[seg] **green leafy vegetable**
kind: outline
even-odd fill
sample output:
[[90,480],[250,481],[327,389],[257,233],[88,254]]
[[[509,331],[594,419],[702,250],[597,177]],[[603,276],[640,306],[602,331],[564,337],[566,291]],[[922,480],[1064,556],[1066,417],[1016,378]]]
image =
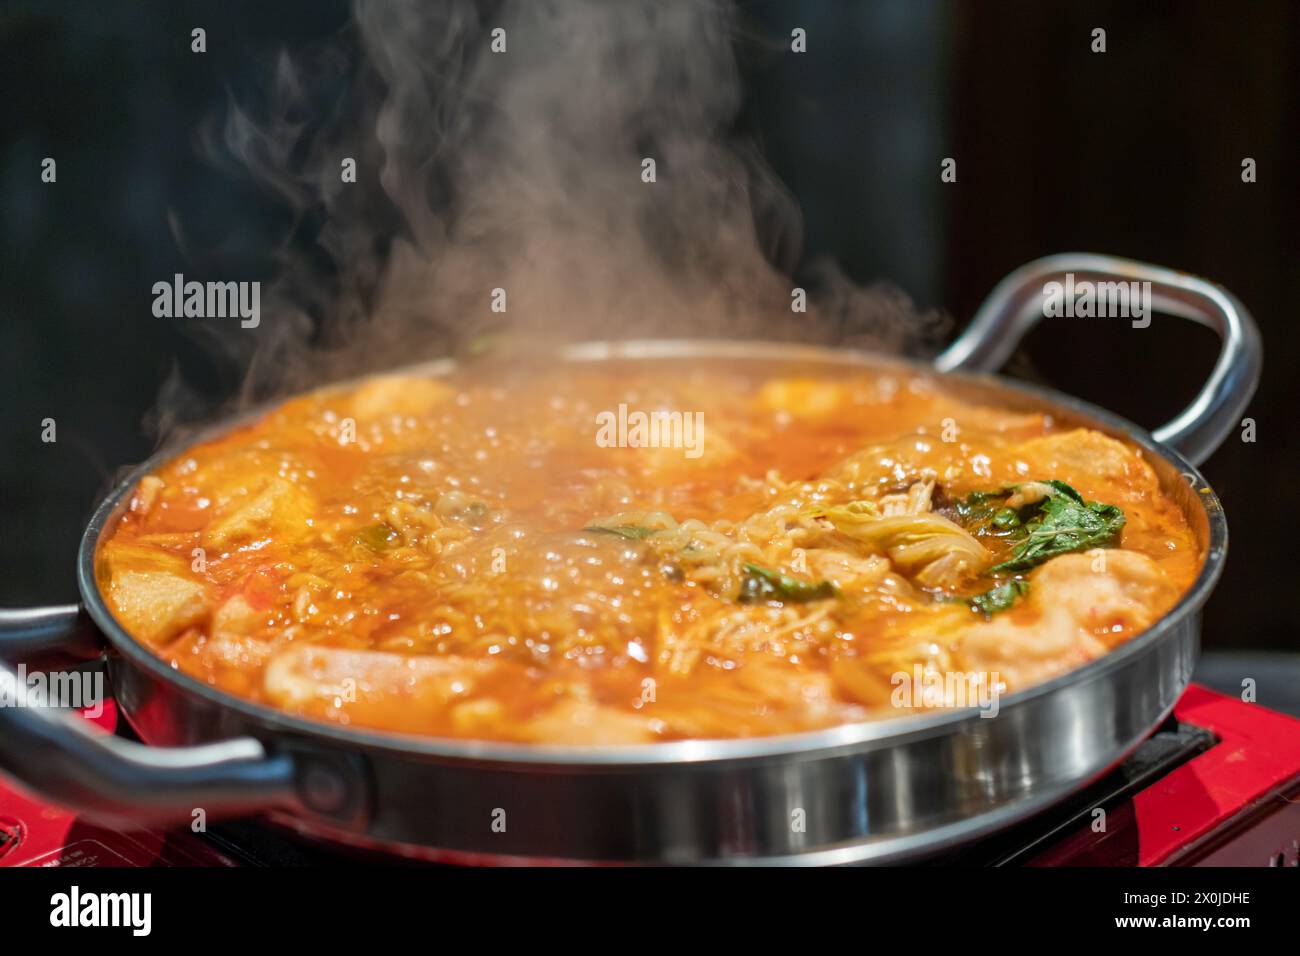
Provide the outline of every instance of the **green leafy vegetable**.
[[611,534],[630,540],[641,540],[665,531],[671,531],[679,526],[676,521],[669,513],[662,511],[628,511],[606,516],[593,521],[582,530],[591,532]]
[[987,617],[995,613],[1010,609],[1018,598],[1029,592],[1029,582],[1017,579],[1009,579],[998,584],[989,590],[966,599],[966,603],[974,610],[982,613]]
[[377,553],[385,550],[401,537],[396,531],[386,524],[381,523],[363,528],[355,534],[354,540],[358,543]]
[[1017,511],[1010,508],[1004,507],[993,514],[991,520],[991,524],[995,527],[1001,530],[1006,530],[1020,527],[1022,522]]
[[1117,506],[1085,501],[1076,490],[1064,482],[1053,480],[1045,483],[1053,489],[1053,493],[1021,509],[1018,516],[1023,523],[1016,535],[1018,542],[1009,559],[988,569],[990,573],[1027,571],[1058,555],[1116,544],[1126,520],[1123,511]]
[[810,582],[789,576],[757,564],[747,563],[743,566],[743,574],[739,598],[740,603],[759,603],[770,600],[778,600],[798,603],[837,597],[839,592],[831,581]]
[[1013,493],[1015,487],[1011,486],[1003,489],[991,491],[976,491],[954,502],[952,507],[961,523],[968,526],[990,520],[1001,510],[1001,503]]
[[988,569],[989,574],[1027,571],[1058,555],[1117,543],[1126,519],[1122,510],[1116,506],[1086,501],[1070,484],[1057,480],[1027,482],[991,491],[978,491],[950,503],[946,508],[975,537],[994,537],[1015,543],[1009,559]]
[[587,525],[583,530],[590,532],[613,534],[631,540],[641,540],[662,530],[633,524],[621,524],[617,525]]

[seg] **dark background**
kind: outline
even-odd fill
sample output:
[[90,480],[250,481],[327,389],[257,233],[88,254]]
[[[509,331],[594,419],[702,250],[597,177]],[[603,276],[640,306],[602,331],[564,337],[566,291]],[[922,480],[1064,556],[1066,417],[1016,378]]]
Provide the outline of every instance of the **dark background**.
[[[1300,5],[1289,3],[951,3],[894,1],[742,3],[748,98],[740,120],[804,208],[806,255],[831,254],[858,280],[891,279],[924,308],[943,307],[960,327],[999,278],[1025,261],[1062,250],[1111,253],[1197,273],[1227,286],[1252,311],[1264,333],[1265,378],[1251,408],[1259,440],[1247,445],[1234,434],[1204,468],[1229,514],[1232,539],[1227,573],[1207,612],[1207,648],[1292,650],[1300,614],[1286,583],[1296,575],[1300,519],[1295,489],[1300,443],[1295,426],[1299,239],[1296,162],[1300,155]],[[143,424],[173,366],[214,396],[235,385],[199,344],[151,313],[153,283],[177,272],[266,279],[284,215],[251,184],[216,170],[195,145],[198,125],[261,75],[256,68],[279,48],[338,33],[349,17],[345,2],[47,2],[0,3],[0,379],[4,384],[0,473],[0,603],[11,606],[74,599],[73,559],[83,520],[120,467],[146,457],[154,445]],[[1197,390],[1218,350],[1211,332],[1159,317],[1143,335],[1123,335],[1125,323],[1046,321],[1030,337],[1011,371],[1087,398],[1152,428],[1175,414]],[[808,30],[809,53],[785,54],[794,25]],[[940,183],[940,159],[957,158],[958,183]],[[208,53],[191,54],[189,30],[207,29]],[[44,156],[58,159],[58,183],[39,182]],[[1089,52],[1093,27],[1107,29],[1107,53]],[[57,420],[58,443],[39,440],[44,418]],[[1257,160],[1258,182],[1241,182],[1241,160]]]

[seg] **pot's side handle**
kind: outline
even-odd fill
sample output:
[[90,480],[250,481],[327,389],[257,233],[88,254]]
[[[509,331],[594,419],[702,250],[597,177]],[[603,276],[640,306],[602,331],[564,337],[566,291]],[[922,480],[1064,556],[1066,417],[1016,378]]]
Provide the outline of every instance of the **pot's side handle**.
[[[90,729],[83,718],[50,705],[92,702],[82,693],[77,701],[54,701],[55,688],[70,689],[77,675],[33,683],[32,678],[0,664],[0,771],[31,792],[108,825],[136,827],[189,823],[198,818],[215,819],[276,809],[358,825],[369,813],[369,788],[360,759],[287,743],[273,753],[251,736],[191,747],[156,748]],[[0,611],[0,661],[56,654],[84,658],[85,617],[76,606]]]
[[67,661],[81,661],[92,660],[101,656],[102,646],[98,632],[86,611],[78,604],[16,609],[0,609],[0,661],[24,661],[30,666],[39,661],[43,663],[48,659]]
[[[981,305],[969,327],[935,361],[939,371],[996,371],[1006,363],[1026,332],[1044,317],[1049,283],[1061,283],[1058,295],[1065,296],[1068,274],[1077,289],[1080,283],[1150,283],[1150,310],[1194,320],[1215,330],[1222,339],[1221,351],[1208,380],[1190,405],[1171,421],[1151,433],[1158,442],[1170,446],[1196,465],[1208,458],[1239,421],[1256,389],[1262,362],[1262,349],[1258,329],[1248,312],[1230,292],[1204,279],[1144,263],[1095,254],[1065,253],[1032,261],[1004,278]],[[1150,321],[1150,312],[1135,318],[1131,307],[1128,319],[1139,329]]]

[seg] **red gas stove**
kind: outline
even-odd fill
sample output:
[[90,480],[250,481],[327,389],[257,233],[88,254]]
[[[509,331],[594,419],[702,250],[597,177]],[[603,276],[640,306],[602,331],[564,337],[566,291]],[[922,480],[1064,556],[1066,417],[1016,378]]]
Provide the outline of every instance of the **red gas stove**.
[[[1105,778],[1054,809],[999,834],[935,857],[932,864],[1058,866],[1300,866],[1300,721],[1193,685],[1185,693],[1171,717],[1130,757]],[[279,831],[251,821],[216,825],[201,834],[189,830],[121,832],[86,823],[72,814],[0,786],[0,865],[23,867],[149,866],[253,866],[339,863],[338,853],[298,842]],[[96,722],[107,732],[125,732],[110,705]]]

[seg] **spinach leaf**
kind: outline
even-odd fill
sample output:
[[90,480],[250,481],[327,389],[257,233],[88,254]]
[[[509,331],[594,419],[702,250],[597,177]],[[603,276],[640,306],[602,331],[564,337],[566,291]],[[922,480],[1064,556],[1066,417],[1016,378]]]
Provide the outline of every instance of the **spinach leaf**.
[[954,500],[938,511],[965,528],[977,537],[988,535],[1005,536],[1007,531],[1019,525],[1020,520],[1016,511],[1003,504],[1015,491],[1017,486],[1007,486],[1001,489],[990,491],[975,491],[960,499]]
[[992,525],[1000,530],[1007,530],[1021,527],[1022,521],[1017,511],[1008,507],[1004,507],[995,512],[989,521]]
[[746,563],[743,567],[743,575],[739,598],[740,604],[759,603],[770,600],[778,600],[799,603],[836,597],[840,594],[833,583],[824,580],[814,583],[795,578],[756,564]]
[[954,502],[956,513],[963,523],[972,523],[989,518],[1001,508],[1001,502],[1011,495],[1015,489],[1014,485],[1006,488],[992,491],[976,491]]
[[989,617],[995,613],[1010,609],[1018,598],[1029,592],[1029,582],[1017,579],[1009,579],[998,584],[987,591],[968,598],[965,602],[974,610],[980,612]]
[[1056,492],[1022,511],[1019,516],[1023,523],[1016,537],[1018,542],[1009,559],[988,569],[990,573],[1027,571],[1055,556],[1117,543],[1126,521],[1124,513],[1117,506],[1085,501],[1077,491],[1064,482],[1054,480],[1046,482]]

